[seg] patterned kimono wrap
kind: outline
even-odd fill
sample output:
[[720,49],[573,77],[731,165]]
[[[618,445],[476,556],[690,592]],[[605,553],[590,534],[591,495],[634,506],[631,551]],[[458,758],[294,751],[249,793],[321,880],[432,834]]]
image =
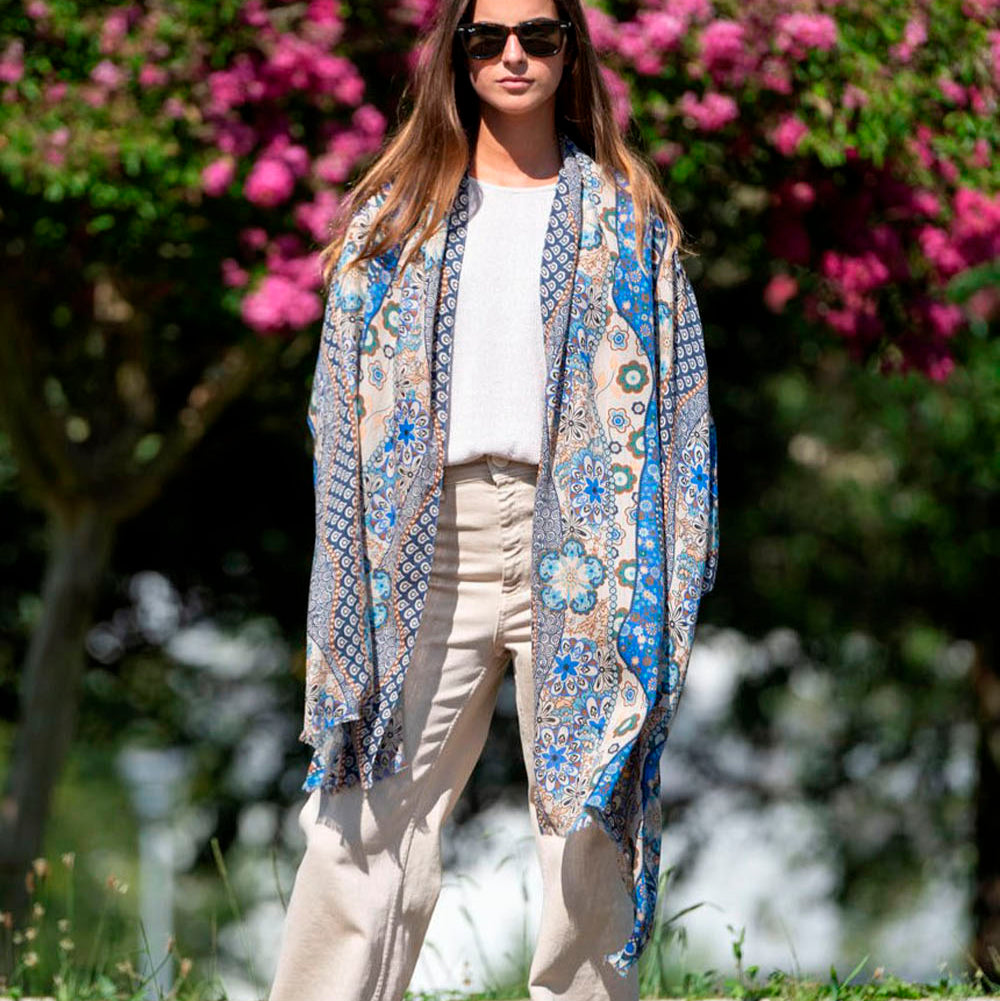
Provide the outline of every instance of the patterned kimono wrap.
[[[703,335],[694,293],[676,252],[666,257],[666,226],[656,216],[637,248],[633,203],[625,175],[612,177],[560,132],[561,166],[544,245],[540,290],[546,361],[545,421],[535,497],[532,551],[532,640],[535,713],[533,796],[541,832],[562,835],[598,822],[617,846],[622,878],[635,904],[634,932],[620,950],[606,957],[623,977],[639,958],[653,928],[660,854],[659,761],[685,680],[701,596],[713,587],[719,545],[715,425],[709,406]],[[386,190],[374,196],[354,215],[326,309],[308,417],[315,448],[316,537],[307,616],[307,691],[301,740],[315,749],[302,789],[336,790],[359,783],[365,788],[409,765],[402,745],[403,680],[427,594],[446,453],[453,328],[469,201],[467,173],[447,217],[404,269],[398,267],[408,243],[360,265],[349,264]]]

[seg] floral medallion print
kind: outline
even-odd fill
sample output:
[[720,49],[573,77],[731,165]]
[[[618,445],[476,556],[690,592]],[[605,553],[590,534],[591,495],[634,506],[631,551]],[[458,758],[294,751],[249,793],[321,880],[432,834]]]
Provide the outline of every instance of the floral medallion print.
[[582,690],[589,690],[598,673],[598,667],[596,645],[592,640],[582,637],[564,637],[553,663],[552,674],[553,682],[548,686],[553,695],[575,695]]
[[630,587],[630,588],[635,586],[637,562],[635,559],[620,561],[616,571],[616,576],[623,586]]
[[611,408],[608,413],[608,425],[618,433],[623,433],[632,430],[632,424],[628,411],[624,408]]
[[414,466],[422,459],[426,451],[431,432],[429,415],[418,399],[405,399],[397,405],[395,416],[396,433],[395,442],[398,463],[405,467]]
[[640,428],[628,436],[627,443],[627,449],[635,458],[640,459],[645,456],[645,430]]
[[638,362],[631,362],[620,366],[617,378],[617,382],[625,392],[636,393],[642,392],[649,381],[649,372],[646,366]]
[[554,793],[565,792],[569,785],[567,780],[579,772],[582,758],[577,738],[568,725],[563,724],[553,728],[542,728],[539,732],[539,738],[535,743],[535,754],[539,756],[539,762],[541,766],[541,779],[543,788]]
[[605,461],[588,448],[576,452],[571,460],[556,467],[555,474],[569,494],[573,511],[589,526],[593,527],[604,520],[604,509],[608,487],[608,471]]
[[622,463],[613,463],[611,467],[612,479],[616,493],[621,494],[629,493],[633,490],[636,482],[636,475],[630,466]]
[[604,581],[605,569],[598,557],[586,554],[580,541],[572,537],[558,550],[547,552],[540,561],[539,574],[546,586],[542,588],[542,599],[549,608],[560,610],[568,607],[578,614],[585,614],[593,609],[596,603],[596,588]]

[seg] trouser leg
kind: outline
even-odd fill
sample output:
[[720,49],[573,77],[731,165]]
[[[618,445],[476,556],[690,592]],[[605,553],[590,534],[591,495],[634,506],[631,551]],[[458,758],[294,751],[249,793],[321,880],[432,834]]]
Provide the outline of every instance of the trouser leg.
[[513,657],[522,750],[529,782],[529,807],[542,876],[543,898],[538,935],[529,972],[530,1001],[638,1001],[638,970],[634,968],[622,979],[603,957],[619,948],[632,932],[632,903],[618,870],[613,842],[596,823],[567,837],[539,834],[533,798],[534,786],[533,752],[535,704],[531,639],[530,566],[533,486],[513,463],[497,471],[501,532],[507,578],[502,589],[501,639]]
[[468,469],[453,476],[446,472],[428,596],[404,681],[404,739],[410,766],[364,792],[357,786],[335,792],[313,790],[298,816],[307,841],[289,902],[278,965],[269,1001],[400,1001],[410,981],[441,887],[441,829],[466,785],[487,738],[506,659],[495,646],[501,583],[500,546],[496,490],[486,477],[470,475]]

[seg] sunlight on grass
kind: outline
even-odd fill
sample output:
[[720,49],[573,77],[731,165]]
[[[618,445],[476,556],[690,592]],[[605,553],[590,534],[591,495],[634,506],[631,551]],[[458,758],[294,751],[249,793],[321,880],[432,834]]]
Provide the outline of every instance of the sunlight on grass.
[[[141,919],[136,919],[142,948],[129,950],[120,944],[129,938],[121,933],[128,924],[119,911],[130,886],[113,873],[106,877],[89,955],[78,956],[74,931],[76,854],[67,851],[55,868],[44,858],[35,859],[25,876],[30,902],[27,925],[16,927],[11,912],[0,912],[0,947],[11,974],[7,982],[0,976],[0,1000],[42,998],[48,1001],[142,1001],[152,988],[158,1001],[228,1001],[227,991],[218,976],[197,976],[192,959],[179,955],[172,936],[162,957],[156,962]],[[970,978],[958,978],[944,970],[937,983],[917,984],[904,982],[875,966],[866,982],[852,983],[869,965],[870,956],[864,956],[843,979],[832,966],[826,982],[803,977],[789,939],[795,975],[775,969],[763,980],[757,965],[744,965],[743,943],[746,929],[729,926],[735,970],[730,974],[712,969],[696,971],[684,967],[687,937],[681,918],[706,902],[699,902],[664,917],[659,912],[652,937],[639,964],[640,998],[729,998],[751,1001],[762,998],[803,1001],[823,998],[835,1001],[888,1001],[894,999],[1000,997],[1000,988],[979,970]],[[526,919],[516,951],[507,951],[496,965],[476,934],[475,939],[489,987],[485,991],[406,992],[408,1001],[513,1001],[528,997],[527,981],[531,958]],[[212,851],[235,920],[240,926],[251,980],[262,999],[268,994],[254,967],[250,936],[217,839],[212,838]],[[164,993],[158,985],[157,972],[171,964],[173,985]],[[670,867],[661,874],[658,902],[666,901],[666,885],[673,871]],[[476,921],[466,907],[464,916],[475,932]],[[286,899],[279,885],[276,892],[284,908]],[[522,876],[522,897],[527,902],[527,886]]]

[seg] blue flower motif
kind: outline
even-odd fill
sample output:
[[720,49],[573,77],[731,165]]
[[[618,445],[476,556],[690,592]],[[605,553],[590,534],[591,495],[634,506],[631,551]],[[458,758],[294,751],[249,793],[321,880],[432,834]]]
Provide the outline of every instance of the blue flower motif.
[[545,750],[543,757],[546,768],[557,770],[561,769],[566,763],[566,756],[565,749],[551,744]]
[[413,465],[424,455],[431,432],[429,416],[418,399],[409,399],[400,402],[395,412],[395,444],[398,449],[399,463],[404,467]]
[[559,550],[552,550],[544,554],[539,564],[539,575],[546,584],[541,591],[541,598],[547,606],[556,610],[562,610],[568,606],[577,614],[584,614],[592,610],[596,603],[596,589],[605,579],[605,568],[597,557],[586,554],[580,540],[570,537]]
[[581,450],[574,458],[568,480],[569,493],[574,510],[583,518],[591,524],[598,524],[604,516],[603,505],[609,477],[605,462],[588,450]]

